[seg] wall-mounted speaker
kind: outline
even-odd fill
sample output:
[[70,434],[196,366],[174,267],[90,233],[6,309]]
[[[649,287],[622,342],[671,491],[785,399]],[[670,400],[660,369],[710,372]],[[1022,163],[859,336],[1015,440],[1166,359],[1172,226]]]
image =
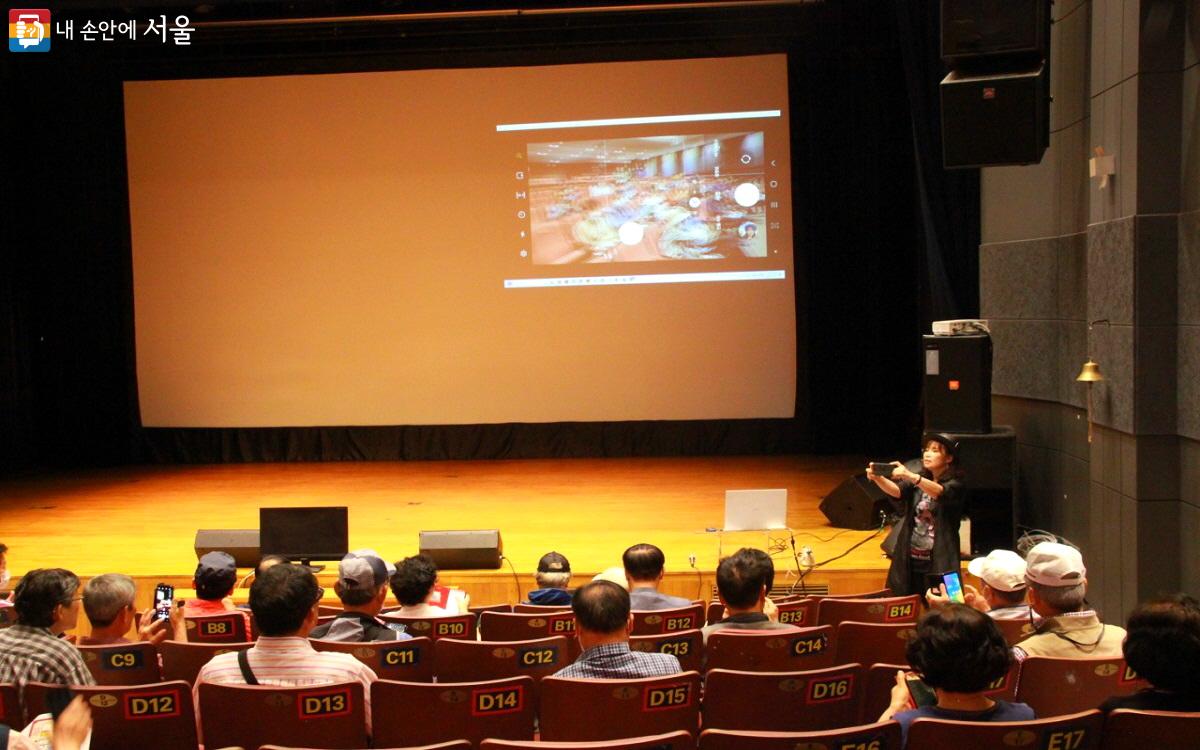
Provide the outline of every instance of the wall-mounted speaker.
[[941,83],[943,146],[943,163],[946,168],[962,168],[992,165],[1012,165],[1038,163],[1049,144],[1049,110],[1050,100],[1048,67],[1039,62],[1035,68],[1013,71],[978,73],[957,70],[951,71]]

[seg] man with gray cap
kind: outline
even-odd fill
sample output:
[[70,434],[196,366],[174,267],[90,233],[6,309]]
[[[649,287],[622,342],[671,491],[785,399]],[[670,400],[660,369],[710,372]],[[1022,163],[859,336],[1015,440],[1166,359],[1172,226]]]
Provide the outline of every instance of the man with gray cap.
[[1102,623],[1095,611],[1089,608],[1085,599],[1087,584],[1085,568],[1079,551],[1067,545],[1054,542],[1042,542],[1033,547],[1026,556],[1026,579],[1029,589],[1028,597],[1032,610],[1044,618],[1034,634],[1013,648],[1014,656],[1020,661],[1029,656],[1045,656],[1065,658],[1121,658],[1125,630],[1121,627]]
[[568,588],[571,577],[570,564],[566,557],[559,553],[552,551],[542,556],[539,561],[535,575],[539,588],[529,592],[526,603],[547,606],[570,606],[572,601],[572,595]]
[[226,613],[232,611],[241,612],[245,620],[245,629],[247,640],[251,640],[251,622],[250,613],[236,607],[231,597],[237,582],[236,564],[232,556],[222,551],[207,552],[200,558],[194,577],[194,582],[197,598],[187,601],[183,607],[184,617],[192,617]]
[[347,642],[386,641],[410,639],[411,635],[396,630],[376,617],[383,608],[388,591],[389,577],[385,561],[376,555],[361,553],[348,553],[339,564],[338,575],[334,588],[345,609],[332,621],[318,626],[309,633],[308,638]]
[[[1026,576],[1026,563],[1017,553],[1010,550],[998,549],[990,552],[987,556],[973,559],[968,566],[968,571],[982,581],[982,592],[969,585],[964,585],[964,599],[966,604],[996,620],[1029,620],[1031,616],[1030,606],[1025,602],[1027,589]],[[942,608],[951,602],[942,583],[937,590],[931,589],[926,594],[927,603],[933,608]]]

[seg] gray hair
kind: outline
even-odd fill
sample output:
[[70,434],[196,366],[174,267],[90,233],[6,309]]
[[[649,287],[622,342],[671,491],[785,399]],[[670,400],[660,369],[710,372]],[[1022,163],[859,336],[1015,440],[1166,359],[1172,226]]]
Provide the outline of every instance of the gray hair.
[[535,572],[535,578],[540,588],[548,588],[565,589],[571,578],[571,573],[569,572]]
[[91,579],[83,589],[83,604],[87,617],[94,627],[106,627],[114,622],[123,609],[134,604],[136,592],[136,586],[132,578],[123,574],[105,574]]
[[1053,587],[1029,581],[1029,585],[1046,604],[1060,612],[1073,612],[1081,610],[1085,605],[1086,584],[1082,582],[1069,586]]

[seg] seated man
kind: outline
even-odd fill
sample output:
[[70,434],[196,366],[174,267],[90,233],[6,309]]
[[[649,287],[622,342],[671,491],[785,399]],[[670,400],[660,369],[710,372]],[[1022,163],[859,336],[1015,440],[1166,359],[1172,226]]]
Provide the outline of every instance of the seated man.
[[539,561],[535,577],[539,588],[529,592],[526,603],[536,605],[571,605],[572,595],[568,588],[571,577],[570,562],[561,554],[554,551],[544,554]]
[[468,612],[468,600],[464,593],[437,586],[438,578],[436,565],[428,555],[421,554],[396,562],[396,571],[391,580],[391,589],[401,607],[390,613],[405,617],[424,618],[451,616]]
[[629,585],[631,604],[633,609],[638,611],[672,609],[690,606],[692,601],[683,598],[659,593],[658,588],[663,580],[665,557],[661,549],[653,545],[644,543],[629,547],[623,554],[622,558],[625,575]]
[[[83,589],[83,608],[92,628],[90,635],[78,639],[79,645],[107,645],[130,643],[126,637],[134,623],[136,585],[131,577],[121,574],[104,574],[91,579]],[[182,608],[172,607],[170,620],[156,620],[154,608],[146,609],[138,623],[138,639],[156,644],[168,639],[186,642],[186,632]]]
[[94,677],[85,665],[78,649],[60,636],[76,627],[80,606],[79,579],[72,572],[62,569],[39,569],[27,572],[13,594],[18,623],[0,631],[0,683],[15,683],[21,691],[26,683],[35,681],[57,684],[80,685],[95,685]]
[[577,589],[572,600],[572,609],[575,615],[576,635],[583,651],[576,661],[555,673],[556,677],[608,679],[625,679],[672,675],[682,671],[678,659],[673,655],[654,652],[630,651],[629,637],[633,624],[629,594],[618,585],[608,581],[593,581]]
[[1033,547],[1026,556],[1028,592],[1030,608],[1044,619],[1034,634],[1013,647],[1015,657],[1021,661],[1028,656],[1046,656],[1066,658],[1120,658],[1125,631],[1122,627],[1101,623],[1095,611],[1088,608],[1085,597],[1087,585],[1086,572],[1080,552],[1073,547],[1053,542],[1042,542]]
[[184,617],[192,617],[225,613],[231,611],[240,611],[245,619],[246,640],[251,640],[250,614],[235,606],[232,599],[232,594],[237,582],[236,564],[233,557],[226,552],[214,551],[205,554],[200,559],[194,575],[194,586],[197,595],[196,599],[188,600],[183,608]]
[[[200,686],[205,683],[287,686],[315,685],[357,681],[363,684],[367,718],[370,722],[370,687],[377,677],[372,670],[349,654],[315,651],[306,637],[317,623],[319,604],[323,593],[311,571],[301,565],[274,565],[257,577],[250,589],[250,605],[261,634],[254,646],[243,652],[230,652],[216,655],[201,669],[195,682],[194,693],[198,709]],[[245,655],[245,673],[238,656]]]
[[719,563],[717,571],[718,598],[725,607],[725,617],[719,622],[705,626],[702,631],[705,642],[713,632],[726,629],[755,630],[797,630],[793,626],[779,623],[770,619],[764,612],[768,593],[773,585],[774,567],[770,558],[764,551],[748,548],[742,548]]
[[1150,687],[1128,695],[1109,698],[1100,706],[1101,710],[1130,709],[1149,711],[1200,712],[1200,673],[1196,670],[1200,662],[1200,602],[1184,593],[1145,602],[1138,606],[1129,617],[1123,652],[1128,666],[1150,683]]
[[412,636],[391,627],[377,618],[384,605],[388,590],[389,579],[385,563],[380,557],[349,553],[339,563],[335,592],[343,604],[344,610],[332,621],[316,627],[309,634],[310,638],[346,642],[409,640]]
[[[967,605],[987,614],[994,619],[1030,621],[1032,615],[1029,605],[1025,603],[1027,588],[1025,576],[1027,563],[1016,553],[1010,550],[998,549],[991,551],[987,556],[972,559],[967,567],[970,573],[981,579],[984,588],[980,591],[969,585],[964,585],[964,598]],[[945,607],[950,602],[943,583],[937,591],[930,589],[926,594],[927,604],[933,608]]]

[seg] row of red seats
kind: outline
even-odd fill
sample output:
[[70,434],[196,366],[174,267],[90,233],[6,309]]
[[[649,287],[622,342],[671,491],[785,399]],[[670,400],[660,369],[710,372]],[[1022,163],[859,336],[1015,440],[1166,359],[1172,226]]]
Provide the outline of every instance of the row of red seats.
[[[834,729],[871,721],[885,708],[897,665],[875,665],[868,669],[856,664],[811,671],[760,673],[718,669],[708,672],[702,688],[698,672],[638,680],[582,680],[547,677],[539,681],[527,676],[476,682],[415,683],[381,680],[371,687],[371,711],[376,745],[389,747],[463,738],[476,742],[486,738],[531,739],[538,716],[544,740],[595,740],[702,728],[744,731],[805,731]],[[290,688],[201,684],[199,694],[205,739],[216,747],[228,745],[254,746],[300,733],[311,744],[317,736],[329,747],[359,747],[365,740],[365,706],[360,683]],[[993,698],[1028,702],[1039,716],[1059,715],[1092,708],[1110,696],[1128,693],[1145,685],[1127,672],[1122,659],[1073,660],[1033,657],[990,689]],[[77,688],[106,719],[98,722],[93,747],[107,747],[105,737],[128,742],[131,732],[169,734],[193,725],[191,691],[184,681],[144,685]],[[35,683],[25,687],[26,719],[41,711],[50,686]],[[0,715],[15,707],[15,690],[0,688]]]

